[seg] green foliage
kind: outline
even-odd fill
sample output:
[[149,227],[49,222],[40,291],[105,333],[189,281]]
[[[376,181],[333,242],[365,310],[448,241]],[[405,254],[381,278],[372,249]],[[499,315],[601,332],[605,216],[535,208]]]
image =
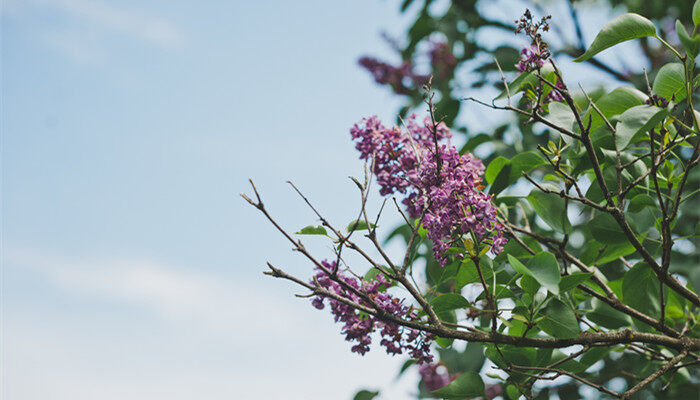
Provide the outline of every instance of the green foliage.
[[458,377],[452,382],[443,388],[439,389],[432,393],[445,399],[461,399],[482,396],[485,392],[485,386],[483,381],[477,373],[471,372],[465,372]]
[[614,19],[604,26],[598,34],[591,45],[584,54],[573,61],[580,62],[588,60],[600,52],[622,42],[643,37],[656,36],[656,28],[651,21],[637,14],[631,13],[627,13]]
[[301,235],[326,235],[327,237],[327,233],[326,229],[322,226],[316,226],[310,225],[301,229],[300,231],[296,232],[296,234]]
[[[425,265],[426,299],[445,322],[469,325],[482,332],[492,331],[487,292],[509,311],[497,316],[497,332],[517,338],[573,339],[594,332],[648,332],[663,336],[668,334],[659,325],[692,338],[700,337],[698,306],[666,282],[662,289],[658,276],[663,266],[691,292],[699,286],[700,210],[697,202],[700,173],[690,168],[698,142],[697,109],[700,79],[695,59],[700,52],[700,0],[691,7],[687,0],[656,2],[610,0],[610,4],[630,11],[606,23],[586,50],[584,43],[551,44],[558,71],[549,63],[531,71],[515,72],[520,47],[512,43],[489,47],[476,42],[477,33],[512,30],[512,26],[488,19],[478,12],[484,1],[452,2],[439,12],[431,9],[431,1],[405,0],[401,10],[417,14],[401,49],[402,60],[420,60],[421,46],[434,38],[445,41],[456,52],[457,66],[442,77],[434,71],[433,88],[437,98],[436,111],[454,130],[467,134],[462,152],[476,152],[486,164],[483,183],[505,222],[513,226],[520,241],[510,240],[500,255],[482,254],[480,264],[484,285],[471,258],[455,256],[470,253],[468,248],[453,247],[454,260],[443,268],[432,258],[430,242],[421,234],[422,245],[416,246],[413,266]],[[466,371],[444,389],[421,395],[460,398],[484,396],[483,357],[504,371],[497,378],[506,398],[521,398],[523,392],[535,398],[577,398],[580,382],[575,380],[538,387],[530,376],[513,372],[508,366],[525,366],[524,373],[533,375],[554,362],[557,367],[603,386],[620,377],[628,390],[663,365],[648,354],[623,346],[593,347],[566,361],[568,351],[521,346],[499,345],[470,343],[463,352],[455,341],[438,338],[440,359],[454,374]],[[490,88],[500,106],[508,96],[508,109],[519,108],[514,118],[487,128],[462,117],[464,89]],[[672,399],[695,395],[700,372],[693,366],[672,371],[640,391],[638,398]],[[575,57],[587,72],[594,69],[615,79],[613,85],[579,88],[580,75],[567,75],[569,57]],[[623,42],[640,47],[635,59],[624,59],[625,71],[604,63],[606,51]],[[543,101],[533,113],[533,102],[553,92],[543,80],[564,84],[574,106],[560,99]],[[401,115],[425,109],[420,87],[403,94]],[[678,351],[656,344],[649,347],[672,358]],[[403,226],[390,235],[408,240],[411,229]],[[576,15],[552,16],[558,30],[567,28],[560,22]],[[478,113],[498,113],[469,102]],[[552,124],[574,134],[579,139],[560,133]],[[572,2],[574,12],[586,6],[583,2]],[[655,321],[659,324],[645,323],[638,313]],[[472,75],[456,73],[469,67]],[[653,268],[648,259],[656,261],[660,268]],[[610,193],[603,193],[602,180]],[[523,173],[538,184],[533,186]]]
[[353,398],[353,400],[371,400],[378,396],[379,396],[380,392],[379,391],[361,390],[357,392]]

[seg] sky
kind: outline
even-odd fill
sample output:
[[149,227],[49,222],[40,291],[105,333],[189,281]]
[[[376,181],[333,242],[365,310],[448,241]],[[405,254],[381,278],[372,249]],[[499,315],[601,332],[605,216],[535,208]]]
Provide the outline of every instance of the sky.
[[[247,179],[254,179],[270,211],[292,232],[317,220],[285,182],[291,178],[333,222],[344,227],[355,215],[346,205],[357,198],[357,190],[346,177],[363,173],[347,131],[360,118],[375,114],[391,122],[400,103],[356,65],[358,57],[367,54],[394,57],[379,33],[402,34],[408,21],[394,1],[363,0],[351,2],[301,1],[206,2],[73,0],[3,0],[2,5],[2,95],[0,128],[2,133],[2,330],[1,397],[14,400],[37,399],[349,399],[358,388],[382,388],[384,399],[404,399],[418,378],[415,373],[395,380],[400,360],[375,349],[363,358],[351,353],[328,312],[320,312],[292,294],[303,292],[288,283],[262,276],[266,261],[300,276],[310,276],[311,268],[268,223],[238,196],[250,192]],[[326,244],[311,239],[310,248],[330,254]],[[383,227],[393,227],[399,216],[388,215]]]
[[344,225],[351,217],[340,201],[357,193],[346,177],[362,173],[347,132],[352,123],[372,113],[391,120],[399,104],[357,67],[357,58],[367,53],[390,56],[391,49],[378,38],[383,29],[399,34],[405,26],[393,2],[369,0],[354,2],[195,2],[76,0],[4,0],[2,7],[2,343],[2,397],[9,399],[305,399],[350,398],[358,387],[383,388],[400,399],[416,377],[393,383],[401,361],[374,350],[364,358],[352,354],[329,313],[316,311],[306,300],[294,298],[296,287],[262,276],[266,260],[306,277],[311,269],[238,194],[249,191],[247,179],[254,178],[269,207],[292,231],[316,221],[284,182],[291,178],[331,216]]

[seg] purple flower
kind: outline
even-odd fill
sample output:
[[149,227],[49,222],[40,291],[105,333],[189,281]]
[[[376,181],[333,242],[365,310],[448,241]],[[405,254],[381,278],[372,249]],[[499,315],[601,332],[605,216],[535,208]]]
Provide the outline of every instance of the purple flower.
[[540,68],[544,65],[544,61],[548,58],[548,55],[544,56],[536,45],[532,45],[529,47],[523,48],[521,51],[521,55],[519,61],[516,66],[519,72],[525,72]]
[[[319,295],[312,300],[313,306],[322,310],[327,302],[336,321],[343,324],[342,332],[347,340],[355,343],[350,350],[363,355],[369,351],[372,342],[371,334],[378,331],[382,338],[380,345],[384,347],[387,353],[393,355],[407,353],[422,363],[431,362],[433,358],[430,352],[430,344],[434,338],[431,334],[414,329],[405,327],[396,323],[383,321],[374,316],[362,313],[351,306],[330,297]],[[353,288],[370,299],[385,312],[396,317],[412,321],[418,320],[417,314],[411,307],[404,304],[403,300],[397,298],[385,291],[390,283],[383,274],[377,274],[372,280],[359,282],[357,278],[345,276],[339,269],[336,273],[336,279],[332,279],[324,269],[318,269],[311,283],[316,283],[329,292],[353,302],[372,308],[372,304],[366,301],[359,295],[349,288]],[[336,262],[330,263],[323,260],[322,264],[328,271],[336,271]]]
[[470,154],[460,155],[454,146],[442,144],[436,149],[432,129],[435,129],[438,141],[452,136],[446,126],[441,123],[434,127],[427,117],[421,125],[416,122],[416,118],[413,114],[405,122],[407,133],[397,126],[389,128],[383,126],[377,117],[371,117],[354,126],[350,131],[361,159],[373,160],[373,170],[380,188],[380,194],[385,195],[400,193],[405,196],[403,201],[411,217],[416,218],[424,213],[423,224],[428,232],[428,238],[434,242],[433,251],[437,260],[443,265],[447,262],[447,254],[450,247],[462,248],[465,240],[475,240],[481,244],[489,245],[494,254],[499,254],[505,243],[502,233],[503,228],[496,220],[496,212],[489,195],[484,194],[481,176],[484,171],[483,163]]
[[414,66],[411,62],[405,61],[397,67],[370,57],[363,57],[358,60],[360,65],[371,73],[375,81],[380,84],[387,84],[391,86],[395,93],[400,94],[407,94],[428,82],[428,76],[417,74],[413,71]]

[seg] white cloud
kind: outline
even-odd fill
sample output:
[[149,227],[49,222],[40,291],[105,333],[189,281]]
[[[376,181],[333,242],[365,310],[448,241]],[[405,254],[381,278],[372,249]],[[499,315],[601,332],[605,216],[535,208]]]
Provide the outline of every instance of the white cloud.
[[[283,311],[289,299],[264,294],[265,290],[250,284],[242,285],[230,276],[220,276],[205,272],[205,268],[196,269],[179,267],[144,258],[119,259],[78,257],[66,257],[45,254],[34,250],[7,245],[4,251],[4,262],[8,267],[30,270],[48,280],[53,285],[64,292],[84,296],[91,300],[96,299],[145,310],[164,320],[179,323],[185,320],[197,322],[198,326],[215,331],[231,331],[237,329],[238,322],[247,321],[253,325],[248,328],[261,328],[267,323],[256,316],[256,310],[271,308]],[[280,312],[279,317],[284,318],[292,313]],[[255,301],[255,307],[251,307],[251,301]]]
[[79,62],[91,64],[104,62],[110,46],[109,40],[113,38],[125,38],[162,49],[169,50],[180,48],[185,44],[185,35],[173,22],[161,16],[148,14],[136,8],[113,4],[105,1],[81,0],[7,0],[3,6],[4,17],[14,19],[24,28],[23,33],[35,37]]
[[300,399],[348,398],[359,385],[384,386],[385,399],[403,398],[415,383],[415,377],[407,377],[395,385],[394,379],[400,360],[386,355],[379,346],[363,358],[351,353],[328,312],[315,311],[306,300],[294,299],[291,286],[276,281],[207,272],[205,267],[187,268],[139,257],[112,259],[108,257],[62,256],[19,246],[5,245],[2,254],[4,288],[25,286],[31,290],[14,290],[3,294],[2,357],[3,395],[8,398],[25,399],[49,398],[78,400],[98,398],[169,399],[173,400],[243,398],[271,398]]
[[120,8],[102,1],[82,0],[33,0],[43,7],[50,7],[83,21],[95,27],[121,34],[165,48],[180,46],[183,39],[181,32],[168,20],[143,14],[135,10]]

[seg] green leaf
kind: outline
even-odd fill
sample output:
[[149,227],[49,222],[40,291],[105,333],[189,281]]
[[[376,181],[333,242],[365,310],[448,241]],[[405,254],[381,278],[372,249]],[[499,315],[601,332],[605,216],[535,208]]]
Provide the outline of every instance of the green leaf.
[[[549,104],[549,114],[547,117],[548,120],[556,125],[567,129],[572,130],[576,121],[575,116],[569,106],[560,102],[553,102]],[[569,144],[573,143],[575,139],[563,134],[561,136],[565,143]]]
[[612,243],[616,244],[626,242],[627,238],[614,218],[609,214],[605,213],[605,214],[602,213],[595,216],[588,224],[590,230],[596,240],[602,243]]
[[526,151],[518,154],[502,166],[497,175],[493,180],[490,188],[489,189],[489,194],[496,195],[504,189],[517,181],[522,176],[522,172],[529,172],[533,169],[541,165],[546,164],[546,160],[541,156],[539,154],[532,151]]
[[555,295],[559,295],[559,285],[561,278],[558,264],[555,257],[552,253],[544,251],[537,254],[528,262],[526,267],[530,271],[530,275],[538,281],[543,286]]
[[668,114],[668,110],[651,105],[639,105],[628,109],[620,115],[616,127],[616,145],[619,150],[624,150],[636,135],[640,133],[645,133],[661,122]]
[[327,235],[327,233],[326,229],[322,226],[316,226],[310,225],[301,229],[300,231],[296,232],[296,234],[303,235]]
[[631,13],[626,13],[614,19],[603,27],[585,53],[573,61],[578,62],[586,61],[602,51],[619,43],[641,37],[656,36],[656,29],[653,23],[649,20],[637,14]]
[[[601,96],[598,100],[594,101],[595,104],[608,121],[615,116],[621,114],[632,107],[644,104],[648,96],[644,93],[635,88],[627,86],[621,86],[608,93]],[[591,123],[590,128],[590,132],[594,132],[599,128],[605,124],[604,119],[590,106],[583,119],[584,123],[587,123],[590,117]]]
[[656,207],[656,200],[648,194],[639,194],[631,199],[628,205],[628,212],[632,212],[635,213],[641,211],[645,207]]
[[600,360],[611,351],[611,347],[594,347],[583,355],[579,361],[586,369],[593,365],[595,363]]
[[378,396],[380,392],[378,391],[361,390],[357,392],[353,398],[353,400],[371,400]]
[[559,289],[560,293],[564,293],[572,289],[587,280],[594,273],[588,273],[579,272],[564,276],[563,276],[559,284]]
[[565,339],[576,337],[580,331],[578,322],[572,309],[560,300],[556,298],[550,301],[545,310],[546,317],[538,323],[538,327],[543,331],[556,338]]
[[492,160],[488,165],[484,174],[484,177],[487,183],[491,184],[504,166],[511,162],[506,157],[499,156]]
[[491,136],[483,133],[482,133],[470,138],[462,148],[460,151],[460,154],[463,154],[468,151],[472,151],[481,144],[489,142],[492,140]]
[[700,0],[696,0],[693,7],[692,12],[692,19],[695,27],[697,28],[700,24]]
[[434,395],[439,396],[445,399],[462,399],[483,396],[485,393],[485,386],[483,381],[477,373],[471,372],[465,372],[459,376],[447,386],[432,392]]
[[533,151],[527,151],[519,153],[511,159],[511,166],[509,183],[513,183],[522,176],[522,172],[529,172],[533,169],[548,162],[539,154]]
[[509,254],[507,254],[508,261],[512,268],[517,272],[521,274],[526,275],[532,276],[531,272],[516,258]]
[[506,388],[506,393],[509,399],[513,400],[517,400],[521,397],[521,393],[520,392],[514,385],[508,385]]
[[654,80],[652,89],[653,93],[666,98],[666,100],[678,103],[686,97],[685,79],[684,66],[680,63],[669,63],[661,67]]
[[400,369],[398,374],[397,379],[403,375],[411,366],[417,363],[417,359],[410,358],[403,363]]
[[648,315],[655,316],[659,314],[660,310],[659,282],[650,266],[642,261],[633,266],[633,268],[626,272],[623,278],[622,287],[622,299],[624,303]]
[[630,317],[614,309],[608,305],[596,299],[593,299],[593,311],[589,312],[586,316],[589,320],[603,327],[610,329],[617,329],[629,326],[632,324]]
[[[350,222],[347,226],[347,232],[365,230],[369,229],[366,221],[362,219]],[[373,229],[377,226],[376,225],[372,223],[370,223],[371,228]]]
[[523,275],[520,281],[520,286],[525,292],[531,294],[529,295],[533,295],[538,291],[541,286],[537,281],[537,280],[530,275]]
[[682,24],[679,20],[676,20],[676,31],[680,41],[686,51],[686,55],[687,54],[691,60],[697,56],[700,51],[700,36],[690,37]]
[[433,310],[437,313],[459,309],[466,308],[471,305],[469,301],[461,295],[454,293],[449,293],[445,294],[442,294],[436,297],[430,302]]
[[[528,201],[540,218],[556,231],[560,233],[571,233],[571,226],[564,205],[564,199],[555,194],[542,192],[537,189],[533,189],[527,197]],[[561,191],[558,188],[547,185],[542,185],[543,187],[554,190]]]

